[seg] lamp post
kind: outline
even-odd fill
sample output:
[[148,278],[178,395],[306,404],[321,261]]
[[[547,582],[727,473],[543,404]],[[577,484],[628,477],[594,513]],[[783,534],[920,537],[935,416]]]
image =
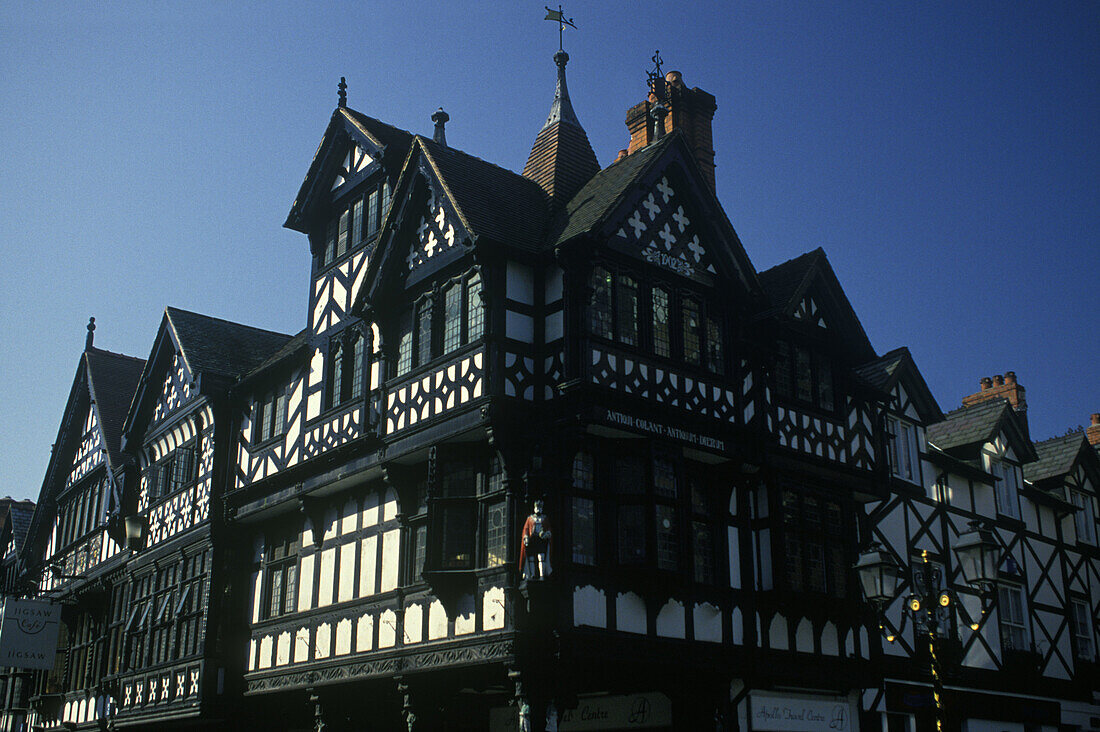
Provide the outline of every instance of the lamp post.
[[[905,611],[913,621],[916,635],[926,636],[929,653],[929,668],[932,680],[937,732],[944,732],[945,718],[942,681],[936,641],[940,629],[949,626],[951,607],[958,601],[955,593],[945,586],[943,570],[929,560],[928,551],[922,551],[920,561],[911,568],[911,594],[906,598]],[[981,592],[983,616],[996,581],[996,571],[1000,556],[1000,547],[992,533],[977,521],[971,521],[969,531],[963,533],[952,548],[958,557],[964,580]],[[883,607],[897,596],[903,568],[875,541],[860,556],[855,566],[865,598],[875,607],[882,628],[881,615]],[[892,642],[894,637],[887,634],[886,639]],[[970,627],[977,629],[979,622]]]

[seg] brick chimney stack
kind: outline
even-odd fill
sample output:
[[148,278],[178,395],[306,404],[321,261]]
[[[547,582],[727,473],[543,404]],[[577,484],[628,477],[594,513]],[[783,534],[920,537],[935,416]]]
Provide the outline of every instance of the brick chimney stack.
[[980,379],[980,391],[963,398],[962,403],[963,407],[970,407],[993,399],[1006,398],[1021,418],[1025,433],[1028,434],[1026,391],[1025,387],[1019,385],[1014,371],[1006,371],[1003,375],[999,374],[992,377],[984,377]]
[[1094,446],[1100,446],[1100,413],[1094,413],[1090,415],[1090,425],[1086,428],[1085,433],[1090,445]]
[[[664,133],[670,133],[676,129],[682,130],[704,177],[712,192],[716,190],[712,124],[714,114],[717,108],[715,97],[699,88],[687,88],[679,71],[670,71],[664,76],[666,106],[669,112],[664,119]],[[630,108],[627,113],[626,123],[631,135],[627,154],[632,154],[658,139],[654,125],[652,111],[658,100],[655,92],[651,90],[646,100]]]

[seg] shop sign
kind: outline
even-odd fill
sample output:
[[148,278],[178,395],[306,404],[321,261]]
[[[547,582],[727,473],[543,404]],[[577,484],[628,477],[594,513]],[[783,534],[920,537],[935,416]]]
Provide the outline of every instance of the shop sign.
[[0,613],[0,666],[31,669],[51,669],[54,665],[59,627],[61,607],[50,602],[6,598]]
[[727,449],[724,440],[704,435],[672,425],[647,419],[611,409],[604,409],[604,420],[607,424],[622,426],[649,433],[657,436],[676,440],[697,446],[723,452]]
[[[579,732],[585,730],[623,730],[668,727],[672,724],[671,703],[666,695],[659,693],[645,693],[629,695],[605,696],[581,698],[576,708],[564,710],[561,714],[558,728],[560,732]],[[490,709],[490,732],[517,732],[519,728],[516,707],[510,706]]]
[[851,704],[845,697],[822,697],[784,696],[756,693],[751,695],[751,726],[753,730],[766,730],[782,732],[852,732]]

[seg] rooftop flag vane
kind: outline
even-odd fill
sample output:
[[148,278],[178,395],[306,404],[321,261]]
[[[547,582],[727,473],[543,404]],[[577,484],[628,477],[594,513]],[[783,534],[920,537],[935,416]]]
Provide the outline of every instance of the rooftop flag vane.
[[553,10],[548,6],[544,6],[547,11],[547,15],[543,20],[549,20],[559,22],[559,51],[563,50],[563,30],[566,25],[576,29],[576,26],[571,18],[565,18],[560,4],[558,10]]

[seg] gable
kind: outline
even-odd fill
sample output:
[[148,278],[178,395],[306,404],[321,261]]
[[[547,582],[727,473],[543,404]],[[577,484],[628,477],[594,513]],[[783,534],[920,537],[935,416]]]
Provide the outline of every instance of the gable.
[[708,251],[710,243],[703,243],[709,237],[706,231],[700,239],[700,227],[693,223],[694,211],[690,216],[687,210],[694,208],[680,192],[687,188],[675,181],[667,173],[662,175],[653,187],[642,195],[616,231],[610,242],[613,247],[628,254],[639,257],[648,263],[685,277],[709,284],[718,272],[715,266],[714,259]]
[[74,484],[90,473],[99,466],[105,463],[106,448],[95,407],[89,400],[86,408],[81,430],[80,441],[76,449],[68,475],[65,482],[65,489]]
[[336,192],[350,182],[354,181],[367,171],[379,153],[376,149],[373,155],[366,150],[363,144],[351,141],[342,161],[336,168],[333,174],[333,180],[330,188],[330,192]]
[[174,412],[190,401],[193,389],[193,379],[184,361],[179,353],[175,353],[164,377],[161,389],[153,408],[149,424],[150,428],[167,421]]
[[455,211],[453,203],[442,193],[441,188],[428,171],[422,170],[430,193],[414,210],[419,209],[414,236],[409,244],[405,260],[410,282],[421,279],[421,275],[438,268],[461,253],[462,248],[455,248],[460,243],[467,243],[469,237]]

